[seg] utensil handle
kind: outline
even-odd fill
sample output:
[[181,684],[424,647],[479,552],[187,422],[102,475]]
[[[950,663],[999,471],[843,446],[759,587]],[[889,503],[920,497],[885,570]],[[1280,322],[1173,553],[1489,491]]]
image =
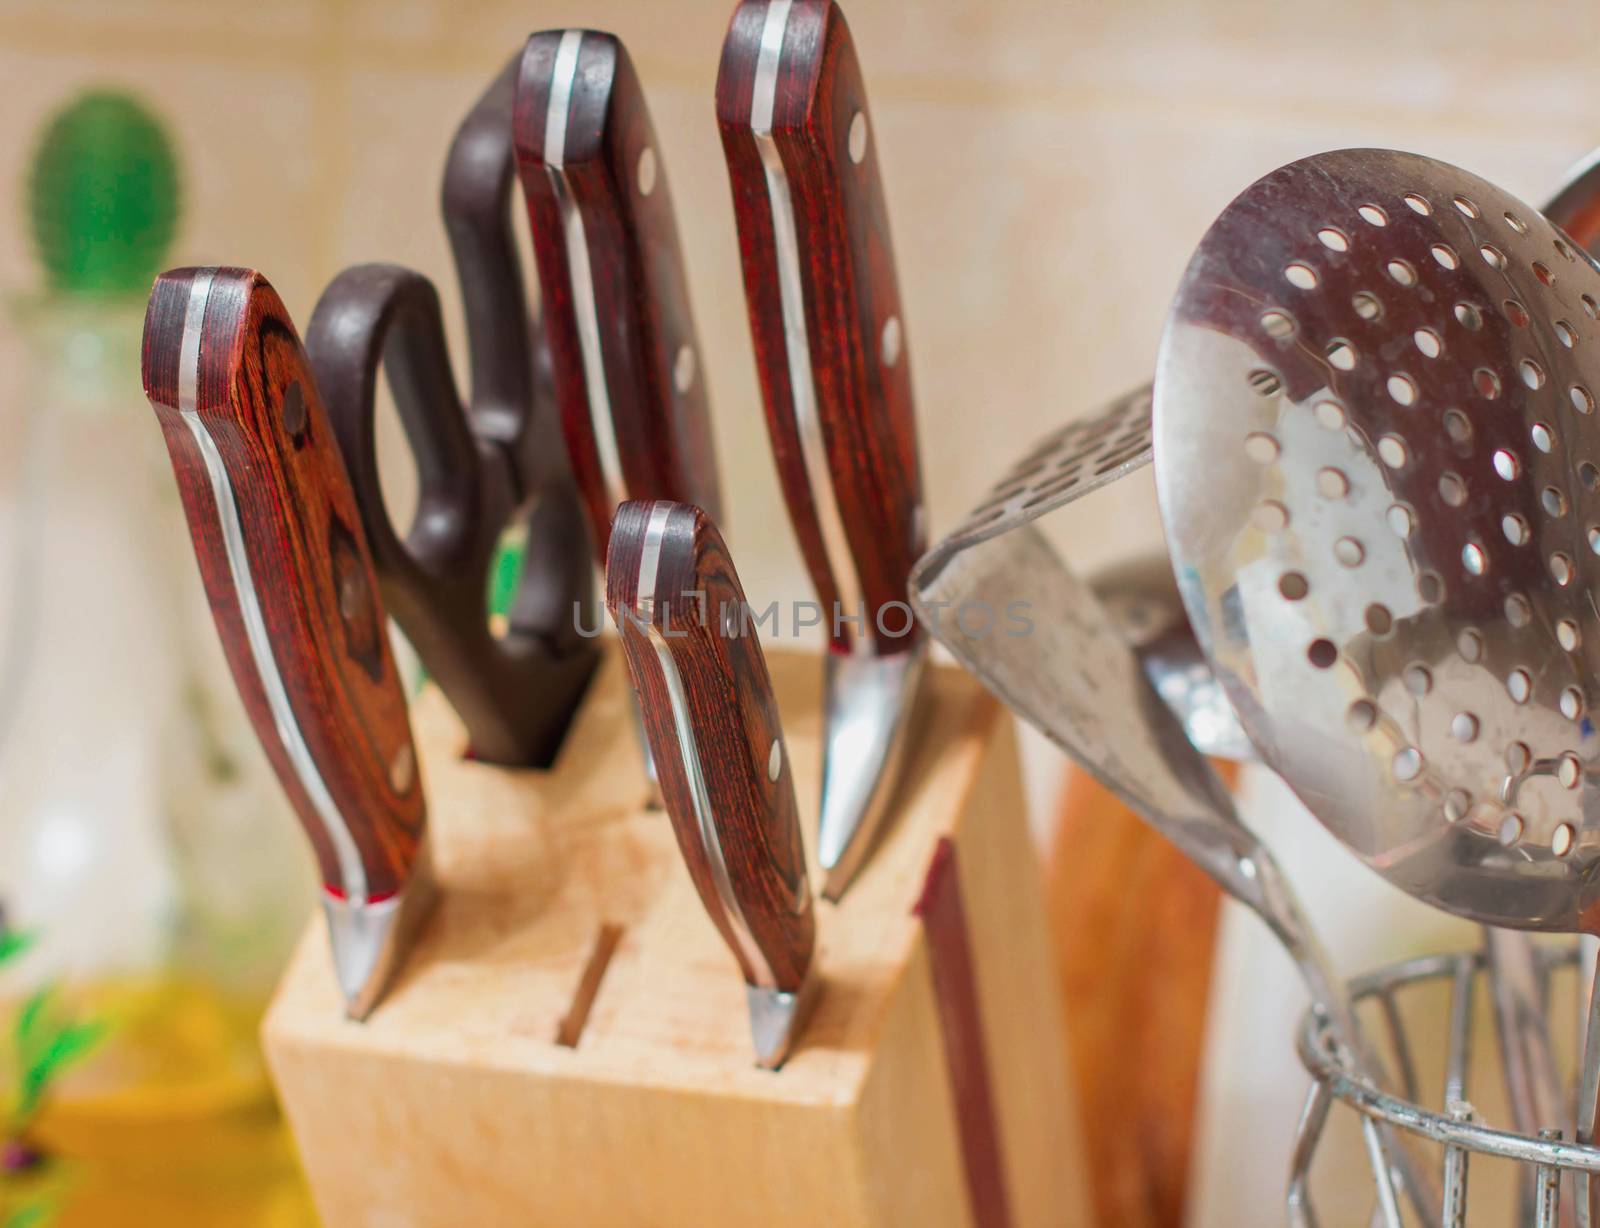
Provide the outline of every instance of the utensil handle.
[[1545,205],[1543,211],[1547,217],[1592,254],[1600,244],[1600,160],[1592,154],[1572,172],[1553,198]]
[[[1600,1116],[1600,955],[1596,956],[1591,976],[1580,1055],[1576,1113],[1576,1141],[1583,1145],[1594,1145],[1597,1137],[1597,1120]],[[1579,1172],[1577,1179],[1578,1221],[1581,1228],[1600,1223],[1600,1181],[1590,1174]]]
[[696,504],[717,518],[720,500],[701,351],[690,307],[684,262],[663,158],[637,74],[623,44],[611,34],[574,29],[542,32],[530,37],[521,58],[513,125],[516,154],[530,219],[563,432],[602,561],[615,508],[627,498],[664,498]]
[[[1570,1124],[1546,1015],[1546,1005],[1533,939],[1526,932],[1485,925],[1483,929],[1486,980],[1493,1011],[1512,1127],[1521,1134],[1534,1135],[1545,1129],[1569,1130]],[[1521,1208],[1528,1217],[1538,1195],[1539,1172],[1526,1164],[1519,1174]],[[1565,1218],[1569,1226],[1574,1219],[1570,1205]]]
[[1546,1018],[1534,946],[1526,932],[1483,926],[1487,977],[1494,1009],[1513,1125],[1519,1132],[1532,1135],[1542,1128],[1566,1128],[1566,1113]]
[[724,45],[717,86],[717,111],[733,193],[750,323],[773,450],[790,515],[819,598],[830,615],[831,646],[844,652],[863,637],[879,655],[908,650],[918,634],[904,605],[910,570],[926,541],[905,323],[864,80],[845,19],[832,0],[745,0],[736,10]]
[[181,269],[159,277],[148,306],[143,343],[143,381],[169,449],[203,580],[230,667],[258,735],[313,845],[326,890],[355,902],[375,902],[399,893],[409,880],[425,825],[425,807],[402,687],[389,646],[387,623],[351,487],[300,341],[279,296],[259,273],[242,269]]
[[658,771],[663,798],[694,885],[750,986],[797,993],[805,982],[815,942],[815,921],[791,772],[769,674],[731,557],[712,520],[698,508],[664,501],[634,501],[621,506],[613,525],[607,562],[607,604],[619,630]]

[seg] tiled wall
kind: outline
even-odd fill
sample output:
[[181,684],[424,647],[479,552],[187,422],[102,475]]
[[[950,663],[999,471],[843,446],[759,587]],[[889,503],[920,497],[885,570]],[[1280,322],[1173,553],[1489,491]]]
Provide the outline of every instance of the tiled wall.
[[[854,0],[848,10],[867,73],[895,229],[922,426],[922,454],[935,531],[950,524],[1029,438],[1146,377],[1167,302],[1189,251],[1215,213],[1254,177],[1301,153],[1356,143],[1410,148],[1462,164],[1537,202],[1600,134],[1600,8],[1590,0],[1297,3],[1271,0]],[[251,264],[268,273],[302,323],[326,280],[344,264],[378,258],[414,265],[448,287],[451,275],[435,203],[440,160],[455,123],[483,84],[532,29],[575,23],[612,29],[628,41],[645,83],[677,200],[716,419],[731,542],[752,595],[801,596],[807,589],[769,469],[744,317],[731,212],[713,114],[712,85],[730,0],[328,0],[223,3],[211,0],[4,0],[0,5],[0,201],[15,211],[33,136],[44,117],[76,89],[99,82],[137,86],[175,129],[185,163],[185,219],[174,261]],[[1258,1076],[1213,1092],[1214,1139],[1196,1219],[1213,1223],[1276,1223],[1283,1151],[1297,1093],[1278,1089]],[[1065,530],[1086,562],[1159,545],[1147,475],[1098,500]],[[0,287],[15,291],[36,277],[20,226],[0,223]],[[1285,969],[1268,953],[1266,975],[1282,979],[1285,1020],[1298,1006]],[[1283,1038],[1269,1070],[1293,1065]]]

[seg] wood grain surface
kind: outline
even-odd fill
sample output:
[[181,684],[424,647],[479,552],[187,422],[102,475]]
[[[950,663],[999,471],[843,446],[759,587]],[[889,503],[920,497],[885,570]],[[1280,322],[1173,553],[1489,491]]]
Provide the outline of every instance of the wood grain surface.
[[[607,562],[606,602],[618,628],[659,775],[663,798],[696,889],[749,983],[797,992],[806,978],[815,943],[815,921],[793,779],[771,681],[753,624],[744,619],[744,593],[721,535],[704,511],[682,504],[634,500],[618,509]],[[739,921],[723,906],[711,852],[702,836],[691,774],[698,769],[733,896],[770,976],[750,959],[737,936]],[[667,511],[654,588],[639,592],[640,563],[653,510]],[[656,646],[668,653],[681,681],[686,710],[676,714],[667,671]]]
[[1592,167],[1587,173],[1570,182],[1544,209],[1547,216],[1593,256],[1600,247],[1600,176]]
[[[1062,797],[1046,876],[1046,894],[1068,1012],[1071,1067],[1078,1087],[1097,1223],[1107,1228],[1181,1228],[1196,1139],[1195,1124],[1221,895],[1219,889],[1188,859],[1087,774],[1073,770]],[[1230,783],[1237,774],[1230,764],[1216,765]]]
[[962,1152],[964,1174],[975,1228],[1010,1228],[1014,1222],[1006,1182],[1003,1153],[989,1072],[991,1059],[983,1025],[968,921],[956,864],[956,845],[945,837],[935,846],[921,894],[913,911],[923,923]]
[[[278,295],[260,274],[244,269],[217,269],[201,323],[194,413],[216,445],[236,505],[244,548],[276,664],[305,745],[360,851],[370,898],[383,898],[407,883],[425,821],[425,806],[402,687],[390,651],[385,617],[351,488],[298,336]],[[147,313],[143,343],[143,381],[169,449],[204,584],[232,672],[253,724],[314,846],[324,885],[335,893],[347,891],[332,841],[284,747],[251,649],[204,455],[179,403],[180,365],[192,284],[205,270],[183,269],[158,278]]]
[[[717,519],[722,511],[709,416],[704,361],[694,324],[666,167],[636,72],[624,46],[613,35],[583,30],[570,97],[564,148],[557,167],[546,156],[547,119],[561,30],[533,34],[522,56],[514,113],[514,143],[530,221],[563,431],[602,562],[616,502],[604,476],[598,432],[607,431],[614,440],[624,497],[661,498],[696,504]],[[574,299],[574,242],[582,239],[592,281],[593,305],[609,413],[592,403],[579,332],[582,304]],[[569,231],[563,221],[562,194],[581,218],[581,232]]]
[[[925,532],[906,329],[877,157],[877,136],[870,119],[862,73],[844,17],[832,0],[795,0],[790,10],[779,65],[771,134],[786,173],[793,209],[811,368],[828,469],[869,617],[868,630],[880,655],[907,650],[915,636],[878,633],[876,615],[888,602],[905,600],[910,568],[925,548]],[[785,337],[773,213],[761,152],[751,126],[753,94],[767,2],[746,0],[736,10],[724,45],[716,90],[717,112],[732,189],[750,323],[774,455],[795,530],[820,600],[828,610],[835,609],[840,587],[827,559],[815,485],[805,467]],[[850,648],[851,627],[835,625],[834,649]],[[859,162],[852,155],[852,127],[860,127]],[[883,621],[893,632],[901,626],[891,610]]]
[[[461,758],[464,729],[438,690],[426,687],[412,707],[434,817],[429,836],[443,900],[373,1027],[345,1023],[320,918],[310,923],[262,1029],[273,1074],[324,1224],[459,1228],[463,1225],[576,1225],[597,1228],[974,1228],[924,929],[911,913],[939,838],[955,839],[1010,1205],[1017,1228],[1080,1228],[1093,1222],[1035,844],[1028,832],[1013,720],[969,674],[930,662],[922,734],[911,749],[898,818],[846,900],[820,910],[814,975],[823,989],[796,1048],[777,1073],[753,1064],[745,988],[687,873],[670,824],[638,794],[630,683],[614,637],[605,636],[606,659],[553,769],[521,772]],[[822,680],[815,655],[766,644],[802,809],[814,807],[821,760]],[[623,927],[575,1048],[554,1042],[587,986],[606,927]]]

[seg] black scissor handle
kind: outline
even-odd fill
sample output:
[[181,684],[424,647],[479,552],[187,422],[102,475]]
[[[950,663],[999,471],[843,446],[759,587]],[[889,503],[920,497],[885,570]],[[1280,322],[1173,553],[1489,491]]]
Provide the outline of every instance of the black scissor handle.
[[[513,496],[504,458],[498,446],[475,438],[459,400],[446,346],[439,298],[431,282],[419,273],[394,265],[366,264],[342,271],[322,294],[307,330],[307,346],[331,415],[367,530],[386,580],[424,591],[456,587],[465,573],[484,570],[501,528],[513,510]],[[377,384],[380,364],[385,369],[417,471],[419,489],[415,517],[404,534],[395,529],[384,502],[376,451]]]
[[522,260],[514,239],[511,205],[517,170],[513,151],[512,120],[518,59],[514,57],[498,75],[459,127],[447,157],[441,190],[441,207],[466,315],[471,389],[469,413],[475,435],[501,443],[509,457],[519,499],[570,472],[555,416],[544,330],[531,326],[522,274]]
[[[599,625],[592,615],[593,579],[581,511],[548,402],[537,395],[536,332],[528,312],[511,228],[510,193],[514,175],[510,137],[511,76],[497,78],[458,131],[446,169],[443,204],[468,320],[472,389],[471,407],[462,404],[449,358],[438,295],[428,278],[395,265],[362,265],[344,271],[327,287],[306,329],[306,346],[361,509],[385,602],[468,728],[474,754],[486,760],[526,766],[550,762],[598,658],[577,627]],[[384,504],[375,448],[379,365],[387,375],[419,476],[417,515],[404,533],[396,532]],[[489,576],[502,531],[514,515],[522,515],[527,543],[522,574],[502,636],[491,632],[486,609]]]

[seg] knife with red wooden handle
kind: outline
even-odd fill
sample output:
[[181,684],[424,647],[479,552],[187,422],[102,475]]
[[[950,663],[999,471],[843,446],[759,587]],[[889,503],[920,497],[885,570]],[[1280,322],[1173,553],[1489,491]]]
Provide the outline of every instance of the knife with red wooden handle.
[[791,1046],[809,998],[816,927],[793,783],[770,677],[732,560],[714,523],[701,509],[667,501],[631,501],[619,508],[611,533],[606,572],[607,605],[616,623],[658,769],[663,798],[695,888],[745,976],[757,1062],[772,1068],[782,1063]]
[[151,293],[143,339],[143,381],[169,450],[202,578],[231,670],[254,727],[310,839],[319,869],[337,976],[351,1018],[364,1018],[379,999],[434,895],[426,844],[426,805],[403,690],[389,646],[386,621],[352,489],[296,331],[278,295],[258,272],[228,268],[191,268],[162,274]]
[[818,854],[825,876],[823,896],[836,900],[859,869],[884,818],[904,746],[926,644],[906,601],[910,571],[926,542],[905,331],[886,208],[862,75],[845,18],[832,0],[744,0],[735,11],[722,54],[715,98],[738,226],[748,310],[771,440],[790,515],[829,627],[825,751]]
[[616,506],[629,499],[662,498],[695,504],[720,517],[720,495],[698,342],[667,175],[640,83],[624,45],[611,34],[570,28],[531,35],[523,52],[514,110],[514,141],[532,232],[563,430],[588,513],[601,566]]
[[[591,30],[565,29],[531,35],[521,58],[513,115],[513,140],[529,215],[563,435],[590,524],[598,565],[604,567],[609,531],[617,506],[627,499],[670,499],[694,504],[720,517],[720,494],[699,348],[667,176],[640,82],[625,47],[615,36]],[[656,776],[646,740],[640,737],[647,773]]]

